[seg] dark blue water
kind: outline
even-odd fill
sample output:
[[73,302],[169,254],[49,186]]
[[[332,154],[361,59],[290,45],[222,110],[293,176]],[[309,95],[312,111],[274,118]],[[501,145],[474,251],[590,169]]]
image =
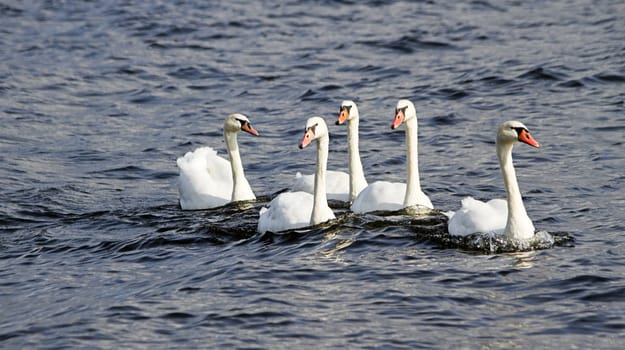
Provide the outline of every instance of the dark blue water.
[[[1,1],[0,6],[0,305],[0,347],[5,348],[521,348],[621,348],[625,340],[625,8],[623,1],[428,1],[422,2],[342,1],[241,2],[167,1],[119,1]],[[296,149],[307,117],[318,114],[333,122],[343,98],[357,101],[361,116],[361,155],[368,180],[402,181],[405,176],[404,135],[388,128],[398,98],[411,98],[419,114],[421,184],[438,209],[455,210],[466,195],[487,199],[505,196],[494,150],[495,126],[509,118],[524,121],[542,148],[516,147],[517,173],[529,215],[538,229],[566,235],[575,241],[548,249],[521,253],[488,254],[450,247],[427,237],[443,227],[439,219],[412,220],[350,215],[344,206],[334,204],[339,220],[331,225],[279,235],[254,233],[259,208],[293,181],[295,172],[313,173],[315,151]],[[181,211],[177,205],[175,158],[204,144],[225,152],[221,132],[224,117],[234,111],[248,114],[262,137],[239,137],[246,174],[260,200],[213,210]],[[347,169],[346,127],[331,125],[330,169]]]

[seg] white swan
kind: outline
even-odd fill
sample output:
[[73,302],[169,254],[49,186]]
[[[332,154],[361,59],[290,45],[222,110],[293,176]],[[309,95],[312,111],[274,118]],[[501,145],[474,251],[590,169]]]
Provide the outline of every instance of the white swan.
[[399,100],[395,112],[395,116],[390,128],[395,129],[405,122],[406,129],[407,173],[407,184],[382,181],[375,182],[367,186],[358,196],[352,204],[351,209],[354,213],[363,213],[381,210],[387,211],[392,210],[398,210],[407,207],[418,205],[432,209],[433,206],[428,196],[422,192],[420,184],[418,162],[418,127],[416,111],[414,105],[408,100]]
[[177,159],[177,165],[179,169],[179,177],[178,186],[181,209],[187,210],[212,208],[224,205],[232,201],[255,200],[255,196],[244,174],[237,141],[237,132],[244,131],[256,136],[260,135],[251,125],[249,120],[245,115],[237,113],[228,116],[224,123],[223,132],[227,150],[230,161],[218,156],[216,151],[209,147],[201,147],[192,152],[187,152],[184,156]]
[[359,152],[359,113],[357,105],[352,100],[346,100],[341,103],[338,119],[335,124],[339,125],[348,122],[348,158],[349,180],[349,202],[353,203],[362,190],[368,186],[367,182],[365,178]]
[[275,232],[315,225],[322,223],[335,218],[333,211],[328,206],[326,194],[326,172],[329,143],[329,133],[324,119],[320,117],[310,117],[307,122],[304,136],[299,146],[301,150],[313,141],[317,139],[317,166],[315,177],[314,195],[302,191],[281,193],[269,203],[268,208],[261,208],[257,229],[260,234],[268,231]]
[[540,147],[538,142],[533,139],[525,125],[517,121],[507,121],[499,127],[496,139],[496,150],[504,180],[505,187],[507,194],[507,201],[500,199],[495,199],[485,203],[470,197],[463,199],[461,209],[453,214],[448,223],[448,230],[451,235],[463,236],[475,233],[486,233],[499,234],[503,233],[506,237],[517,240],[528,240],[534,236],[535,228],[525,209],[515,173],[512,158],[512,149],[514,144],[520,141],[534,147]]

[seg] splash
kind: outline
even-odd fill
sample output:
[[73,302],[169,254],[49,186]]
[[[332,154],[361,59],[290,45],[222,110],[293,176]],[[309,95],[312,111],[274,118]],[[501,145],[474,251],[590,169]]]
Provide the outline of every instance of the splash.
[[500,234],[486,233],[477,233],[466,236],[452,236],[448,234],[446,238],[441,238],[441,242],[444,246],[491,254],[511,252],[521,252],[548,249],[557,246],[572,246],[574,238],[566,233],[556,232],[550,233],[546,231],[537,231],[532,239],[528,240],[523,240],[513,239]]

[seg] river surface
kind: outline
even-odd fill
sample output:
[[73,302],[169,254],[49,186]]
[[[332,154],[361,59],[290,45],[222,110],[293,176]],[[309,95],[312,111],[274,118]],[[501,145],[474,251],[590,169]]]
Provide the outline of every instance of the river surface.
[[[256,1],[10,1],[0,1],[0,347],[4,349],[126,348],[321,349],[372,348],[397,349],[436,348],[504,349],[525,348],[623,348],[625,335],[625,2],[621,1]],[[341,203],[332,203],[339,220],[328,225],[281,234],[256,234],[257,211],[278,192],[291,186],[296,172],[314,172],[315,149],[297,149],[308,116],[320,115],[327,119],[331,135],[329,169],[347,170],[347,127],[334,125],[342,99],[353,99],[360,106],[360,149],[367,180],[402,181],[406,178],[404,128],[389,130],[396,103],[401,97],[413,100],[419,115],[419,161],[422,187],[438,210],[457,210],[467,194],[483,200],[505,196],[494,148],[495,129],[504,120],[517,119],[525,123],[542,147],[515,146],[514,159],[528,214],[538,229],[570,237],[568,243],[529,252],[493,253],[447,246],[423,234],[445,228],[440,218],[355,216]],[[261,136],[239,135],[246,175],[259,200],[210,210],[182,211],[178,204],[176,158],[206,144],[226,154],[221,130],[224,118],[232,112],[246,113]]]

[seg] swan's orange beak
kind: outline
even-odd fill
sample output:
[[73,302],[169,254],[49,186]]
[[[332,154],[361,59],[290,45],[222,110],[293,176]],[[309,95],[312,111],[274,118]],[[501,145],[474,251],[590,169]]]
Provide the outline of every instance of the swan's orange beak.
[[391,129],[395,129],[399,127],[403,122],[405,117],[403,108],[396,111],[394,119],[391,125]]
[[309,145],[314,139],[315,136],[313,128],[310,128],[306,129],[305,133],[300,143],[299,148],[302,149]]
[[249,122],[244,122],[241,127],[241,130],[249,133],[256,136],[259,136],[259,132],[254,129]]
[[518,140],[529,145],[537,148],[540,147],[539,143],[535,140],[527,130],[523,129],[519,132]]
[[336,120],[336,125],[338,125],[342,124],[349,119],[349,109],[345,107],[341,107],[341,108],[337,121]]

